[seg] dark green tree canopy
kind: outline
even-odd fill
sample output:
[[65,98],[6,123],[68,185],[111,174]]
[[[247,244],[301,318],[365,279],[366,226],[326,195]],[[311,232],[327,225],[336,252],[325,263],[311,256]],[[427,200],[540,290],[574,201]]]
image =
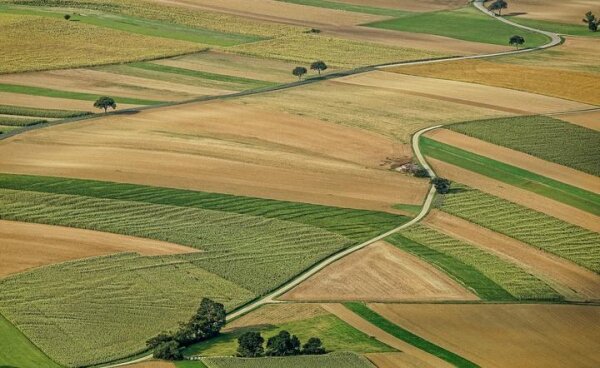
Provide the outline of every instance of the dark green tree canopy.
[[521,36],[517,35],[513,35],[509,40],[509,44],[513,46],[516,46],[517,48],[525,43],[525,39]]
[[283,356],[298,355],[300,352],[300,342],[298,338],[294,335],[290,335],[289,331],[282,330],[276,335],[268,339],[266,347],[267,347],[266,354],[270,356]]
[[325,62],[321,61],[316,61],[312,63],[310,67],[311,70],[317,70],[320,76],[321,72],[321,71],[325,71],[328,67]]
[[174,339],[169,341],[163,342],[156,346],[153,352],[153,357],[157,359],[172,360],[182,360],[183,358],[182,348],[180,346]]
[[596,18],[594,14],[590,11],[585,14],[585,18],[581,21],[588,24],[588,29],[593,32],[597,32],[599,25],[600,27],[600,19]]
[[509,8],[508,7],[508,3],[504,0],[496,0],[490,5],[488,9],[492,11],[498,11],[498,15],[501,15],[503,9]]
[[294,68],[292,72],[293,75],[298,77],[299,79],[303,78],[301,77],[307,73],[307,69],[305,67],[297,66],[299,67]]
[[94,104],[94,107],[101,109],[105,109],[104,110],[106,114],[108,108],[111,107],[113,110],[117,107],[116,103],[113,98],[105,96],[102,96],[104,97],[100,97]]
[[264,353],[264,349],[263,347],[264,339],[259,332],[250,331],[242,334],[238,339],[238,344],[237,355],[241,357],[261,357]]
[[315,355],[324,354],[326,353],[326,349],[324,348],[320,339],[315,337],[312,337],[303,345],[302,350],[302,354],[309,355]]
[[438,177],[431,179],[431,183],[435,186],[437,193],[443,194],[447,194],[449,192],[451,183],[448,179]]

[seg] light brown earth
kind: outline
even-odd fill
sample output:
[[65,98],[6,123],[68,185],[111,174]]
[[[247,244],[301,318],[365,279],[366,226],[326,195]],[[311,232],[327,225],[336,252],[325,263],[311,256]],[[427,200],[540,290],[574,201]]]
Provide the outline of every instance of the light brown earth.
[[578,113],[572,114],[568,114],[557,116],[562,120],[588,128],[600,131],[600,111],[596,111],[594,112]]
[[[98,112],[99,110],[93,107],[93,101],[74,100],[70,99],[47,97],[13,93],[0,92],[0,99],[2,100],[3,104],[10,105],[39,108],[47,108],[68,110],[87,111]],[[117,109],[125,109],[139,106],[140,105],[119,104]]]
[[14,84],[47,88],[65,91],[78,92],[125,97],[137,98],[161,101],[171,101],[184,100],[203,95],[214,95],[225,94],[231,92],[226,90],[193,86],[131,76],[87,69],[69,69],[65,70],[0,75],[0,83]]
[[486,157],[518,167],[558,181],[582,188],[595,193],[600,193],[600,178],[568,167],[540,159],[534,156],[494,144],[446,129],[438,129],[425,134],[430,138],[443,143]]
[[38,224],[7,221],[0,220],[0,270],[0,277],[19,272],[35,267],[71,260],[95,256],[124,252],[134,252],[143,255],[159,255],[198,252],[198,250],[176,244],[147,239],[88,230]]
[[418,12],[433,11],[438,10],[451,9],[465,6],[465,0],[421,0],[417,1],[413,0],[342,0],[335,0],[338,2],[361,5],[364,5],[376,7],[389,8],[404,10]]
[[429,341],[472,361],[483,367],[491,367],[554,368],[563,367],[594,368],[600,366],[600,330],[597,325],[600,320],[600,308],[596,306],[554,305],[517,305],[495,304],[460,305],[430,304],[373,304],[369,306],[389,320]]
[[348,309],[341,304],[323,304],[323,308],[336,316],[353,327],[382,342],[391,347],[396,349],[409,356],[406,360],[414,362],[419,368],[445,368],[454,366],[418,348],[399,339],[377,327]]
[[564,296],[572,300],[600,300],[600,275],[585,269],[573,263],[538,249],[504,235],[495,232],[465,220],[437,210],[433,210],[424,221],[429,227],[460,240],[465,241],[514,263],[546,282]]
[[392,141],[380,135],[316,120],[230,102],[212,101],[147,110],[131,115],[115,115],[28,132],[0,142],[0,171],[5,172],[94,179],[208,191],[357,208],[394,211],[391,207],[395,203],[420,204],[428,189],[427,182],[388,170],[381,163],[395,151]]
[[473,187],[482,191],[549,215],[561,220],[596,232],[600,232],[600,217],[587,212],[526,190],[515,187],[459,167],[428,157],[427,160],[433,167],[436,173],[442,177]]
[[282,296],[281,300],[308,301],[353,301],[357,300],[372,301],[459,300],[478,300],[476,296],[465,289],[438,269],[410,254],[405,252],[386,242],[380,241],[354,253],[329,266]]
[[281,303],[279,304],[267,304],[229,323],[225,326],[224,331],[228,331],[243,327],[267,325],[275,325],[304,320],[320,316],[330,314],[318,304],[300,303]]
[[410,355],[403,352],[388,352],[386,353],[373,353],[365,354],[365,357],[369,360],[379,368],[412,368],[433,367],[430,365],[423,365],[423,361]]
[[508,113],[521,114],[529,114],[559,112],[592,108],[593,106],[567,100],[509,89],[464,82],[401,74],[404,67],[397,67],[395,72],[389,72],[377,71],[349,76],[335,80],[338,82],[396,90],[416,95],[430,98],[486,108]]
[[585,26],[581,21],[585,13],[591,10],[595,13],[600,12],[600,4],[595,0],[571,0],[567,1],[557,0],[513,0],[510,3],[507,13],[518,13],[525,12],[520,17],[543,20],[555,21],[562,23],[568,23],[579,24]]

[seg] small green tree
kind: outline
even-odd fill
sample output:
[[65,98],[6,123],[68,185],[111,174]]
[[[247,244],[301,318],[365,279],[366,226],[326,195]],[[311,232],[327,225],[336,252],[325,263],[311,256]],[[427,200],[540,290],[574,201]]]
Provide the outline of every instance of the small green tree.
[[593,32],[597,31],[600,25],[600,19],[597,19],[594,14],[590,11],[585,14],[585,18],[581,21],[588,24],[588,29]]
[[264,353],[264,349],[263,347],[264,339],[259,332],[250,331],[242,334],[238,339],[238,344],[237,355],[240,357],[261,357]]
[[325,62],[321,61],[316,61],[312,63],[310,67],[311,70],[317,70],[320,77],[321,74],[321,71],[325,71],[328,67]]
[[64,17],[64,19],[68,21],[69,19],[70,21],[71,15],[69,14],[65,14]]
[[157,359],[170,360],[182,360],[183,356],[182,349],[177,341],[173,340],[163,342],[155,347],[153,353],[153,357]]
[[518,49],[519,47],[525,43],[525,39],[521,36],[517,35],[513,35],[509,40],[509,45],[514,46]]
[[113,110],[117,107],[116,103],[113,98],[105,96],[102,96],[104,97],[100,97],[94,104],[94,107],[101,109],[104,109],[104,112],[107,113],[107,110],[110,106]]
[[266,354],[270,356],[283,356],[298,355],[300,352],[300,342],[298,338],[294,335],[290,335],[289,331],[282,330],[276,335],[268,339],[266,347],[267,347]]
[[179,331],[175,334],[175,338],[181,345],[186,346],[196,342],[208,339],[219,334],[221,329],[225,325],[226,313],[223,304],[211,300],[207,298],[203,298],[197,311],[186,324],[181,324]]
[[293,75],[296,76],[301,80],[302,76],[306,74],[307,73],[307,69],[304,67],[299,66],[295,68],[294,68],[292,72]]
[[153,349],[157,347],[159,345],[163,343],[168,342],[173,340],[173,336],[170,334],[164,332],[146,341],[146,344],[149,349]]
[[324,354],[326,353],[326,349],[324,348],[320,339],[315,337],[312,337],[303,345],[301,353],[307,355],[317,355]]
[[508,3],[504,0],[496,0],[490,5],[488,9],[491,11],[498,11],[498,15],[501,16],[502,10],[508,8]]
[[448,179],[438,177],[431,179],[431,183],[435,186],[437,193],[442,194],[446,194],[449,192],[451,183]]

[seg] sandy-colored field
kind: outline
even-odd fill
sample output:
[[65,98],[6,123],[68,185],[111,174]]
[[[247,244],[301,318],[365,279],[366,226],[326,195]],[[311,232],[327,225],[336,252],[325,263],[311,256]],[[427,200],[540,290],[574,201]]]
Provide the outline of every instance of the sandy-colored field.
[[560,119],[568,122],[586,127],[592,129],[600,131],[600,111],[595,111],[593,112],[587,112],[581,113],[567,114],[559,116]]
[[421,0],[417,1],[413,0],[342,0],[335,0],[338,2],[361,5],[365,5],[377,7],[397,9],[419,12],[431,11],[456,8],[464,6],[465,2],[462,0]]
[[283,300],[326,301],[349,301],[362,300],[366,301],[445,300],[476,300],[477,297],[436,268],[386,242],[381,241],[365,248],[329,266],[281,297]]
[[446,305],[374,304],[369,306],[390,320],[418,335],[484,367],[513,367],[534,368],[572,367],[591,368],[600,366],[600,330],[597,325],[600,320],[600,308],[596,306],[552,305]]
[[0,171],[7,172],[96,179],[200,190],[332,205],[393,211],[390,206],[397,203],[420,204],[427,190],[427,182],[388,170],[382,163],[394,150],[393,142],[382,136],[329,123],[235,103],[213,101],[148,110],[130,115],[110,116],[29,132],[0,142]]
[[381,368],[413,368],[434,367],[431,365],[424,365],[421,360],[403,352],[389,352],[387,353],[373,353],[365,354],[365,357],[371,361],[376,367]]
[[561,182],[585,189],[592,192],[600,193],[600,178],[565,166],[546,161],[524,153],[504,147],[489,143],[488,142],[446,129],[438,129],[425,135],[437,141],[483,156],[521,168]]
[[[38,108],[49,108],[67,110],[87,111],[98,112],[100,111],[93,107],[93,101],[74,100],[70,99],[48,97],[23,94],[0,92],[0,98],[4,104],[11,105]],[[118,104],[117,109],[123,109],[136,107],[136,105]]]
[[[596,73],[549,68],[542,66],[530,66],[520,65],[516,74],[515,65],[481,60],[460,60],[460,61],[401,67],[387,70],[412,75],[475,83],[486,85],[513,89],[566,99],[594,105],[600,105],[600,92],[597,87],[600,77]],[[577,105],[566,105],[566,102],[557,103],[556,109],[545,112],[575,109]],[[495,103],[495,94],[482,94],[477,100],[484,100],[488,101],[493,95]],[[534,101],[528,98],[519,105],[529,102],[533,104],[532,108],[538,108]]]
[[353,327],[382,342],[410,356],[407,360],[414,362],[419,368],[444,368],[453,366],[434,356],[429,354],[422,350],[399,339],[377,327],[348,309],[341,304],[323,304],[324,309],[333,314]]
[[164,101],[174,101],[188,99],[202,95],[213,95],[224,94],[231,91],[186,85],[151,79],[142,78],[88,69],[69,69],[64,70],[15,74],[0,75],[0,83],[14,84],[47,88],[65,91],[91,93],[102,95],[128,97]]
[[251,326],[272,325],[282,324],[295,321],[300,321],[328,314],[329,313],[318,304],[300,303],[283,303],[279,304],[269,304],[261,307],[227,324],[223,331],[230,331],[238,328]]
[[519,204],[557,218],[561,220],[596,232],[600,232],[600,217],[594,215],[590,213],[534,193],[523,189],[518,188],[456,166],[431,158],[427,158],[428,162],[433,166],[437,174],[448,179],[467,185],[493,195]]
[[0,277],[19,272],[35,267],[76,259],[122,252],[134,252],[143,255],[158,255],[197,252],[195,249],[175,244],[153,240],[80,229],[0,220],[0,250],[2,254],[0,258]]
[[586,12],[591,11],[599,12],[600,6],[596,0],[571,0],[567,1],[555,0],[512,0],[508,9],[508,13],[527,13],[520,16],[533,19],[554,21],[564,23],[582,24],[581,20]]
[[174,363],[165,361],[145,361],[147,362],[143,362],[127,365],[123,367],[127,368],[174,368],[176,367]]
[[[580,103],[520,91],[477,84],[408,75],[389,72],[376,71],[372,72],[354,75],[342,78],[336,81],[352,84],[397,90],[442,101],[447,101],[496,110],[507,113],[525,114],[558,112],[591,108],[592,106]],[[397,67],[397,72],[404,72],[404,67]],[[448,63],[430,64],[445,67]],[[491,79],[488,74],[486,78]]]
[[583,268],[573,263],[551,254],[537,249],[519,241],[441,211],[433,210],[424,221],[430,227],[460,240],[467,242],[517,264],[521,267],[549,284],[567,298],[573,300],[600,300],[600,275]]

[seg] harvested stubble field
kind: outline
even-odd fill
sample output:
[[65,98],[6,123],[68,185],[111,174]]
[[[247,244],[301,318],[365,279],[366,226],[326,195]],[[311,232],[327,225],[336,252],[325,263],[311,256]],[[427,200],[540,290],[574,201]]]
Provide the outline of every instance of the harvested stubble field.
[[595,272],[600,274],[600,246],[600,234],[566,223],[557,219],[529,209],[515,203],[486,194],[477,190],[459,185],[454,185],[454,189],[450,194],[445,195],[440,209],[447,212],[492,230],[511,237],[538,248],[547,251],[574,262]]
[[600,335],[597,322],[600,318],[600,308],[593,306],[555,305],[505,305],[501,304],[489,305],[432,305],[370,304],[371,308],[394,323],[483,367],[523,367],[527,368],[540,367],[556,368],[563,367],[597,367],[600,363],[600,355],[597,348]]
[[533,19],[553,21],[561,23],[581,24],[586,29],[585,25],[581,21],[582,15],[590,10],[598,7],[598,3],[593,0],[571,0],[567,2],[559,0],[513,0],[508,12],[526,13],[520,16],[529,19]]
[[[149,110],[129,115],[108,116],[75,124],[66,124],[28,133],[0,142],[0,153],[4,159],[0,164],[0,170],[6,172],[87,178],[191,189],[347,207],[400,212],[391,206],[398,203],[420,204],[429,188],[426,181],[392,172],[383,163],[388,157],[409,162],[411,154],[409,149],[398,152],[394,141],[377,134],[305,117],[299,117],[259,107],[221,101],[216,101]],[[42,157],[35,152],[45,152]]]
[[477,299],[474,295],[444,273],[415,256],[385,242],[378,242],[354,253],[331,265],[282,296],[281,300],[308,301],[375,301],[458,300],[473,300]]
[[569,114],[562,115],[560,116],[561,120],[566,121],[570,123],[579,125],[593,130],[600,131],[600,111],[594,111],[590,112],[586,112]]
[[[548,67],[548,62],[541,65],[516,65],[502,62],[502,57],[496,61],[474,60],[465,60],[401,67],[390,70],[398,73],[466,82],[513,89],[571,100],[593,105],[600,105],[600,93],[597,87],[600,77],[595,73],[587,71],[576,71],[572,67],[561,69]],[[502,75],[498,78],[490,77],[494,75]],[[570,83],[565,83],[566,79]]]
[[238,358],[228,357],[216,358],[206,358],[202,360],[208,368],[285,368],[289,367],[300,368],[312,368],[316,367],[339,368],[374,368],[374,365],[365,358],[353,353],[346,352],[344,353],[333,353],[321,356],[305,356],[283,357],[251,358]]
[[[454,259],[457,266],[461,263],[477,270],[489,280],[490,290],[479,295],[483,298],[490,300],[509,300],[513,299],[524,300],[530,299],[557,300],[561,298],[550,286],[521,267],[486,250],[464,241],[452,237],[428,227],[421,225],[417,225],[401,232],[402,236],[429,249],[432,254],[441,254]],[[422,251],[419,255],[427,261],[427,254]],[[449,274],[456,274],[462,272],[457,270],[452,273],[452,269]],[[473,288],[477,293],[478,289],[474,284]]]
[[445,0],[441,1],[437,0],[423,0],[416,2],[412,0],[338,0],[334,0],[337,2],[351,4],[366,5],[375,7],[395,9],[417,12],[441,10],[460,7],[464,6],[464,1],[460,0]]
[[389,352],[395,350],[352,327],[327,311],[317,304],[295,304],[288,304],[266,305],[226,325],[222,334],[214,339],[194,345],[186,349],[185,353],[191,355],[198,354],[211,357],[226,356],[235,356],[237,345],[237,338],[246,331],[260,331],[265,340],[282,330],[286,330],[295,335],[303,342],[307,341],[310,337],[318,336],[329,351],[352,351],[357,353],[380,352]]
[[448,129],[476,138],[523,152],[553,162],[580,170],[596,176],[600,176],[600,151],[596,148],[600,147],[600,132],[575,125],[547,116],[528,116],[524,117],[503,118],[468,122],[451,125]]

